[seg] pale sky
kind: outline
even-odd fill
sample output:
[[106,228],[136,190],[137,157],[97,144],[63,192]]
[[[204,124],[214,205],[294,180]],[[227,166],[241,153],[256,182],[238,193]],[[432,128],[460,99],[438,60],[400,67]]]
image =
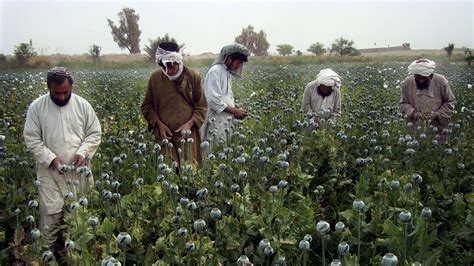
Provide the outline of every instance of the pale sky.
[[185,53],[193,55],[208,52],[218,53],[221,47],[234,41],[235,37],[248,25],[253,25],[256,31],[265,30],[270,46],[269,52],[275,52],[277,44],[289,43],[299,50],[305,52],[312,43],[321,42],[327,47],[340,36],[354,40],[356,48],[364,48],[396,46],[408,41],[413,49],[440,49],[450,43],[454,43],[456,47],[474,47],[474,1],[303,1],[235,1],[231,0],[217,1],[83,1],[64,1],[52,0],[46,1],[0,0],[0,53],[12,54],[16,44],[32,39],[33,45],[40,54],[85,54],[93,43],[102,46],[102,54],[128,53],[127,49],[122,51],[113,40],[107,21],[107,17],[118,23],[117,13],[124,7],[133,8],[140,17],[139,26],[142,32],[140,46],[142,50],[149,40],[168,33],[180,43],[186,43]]

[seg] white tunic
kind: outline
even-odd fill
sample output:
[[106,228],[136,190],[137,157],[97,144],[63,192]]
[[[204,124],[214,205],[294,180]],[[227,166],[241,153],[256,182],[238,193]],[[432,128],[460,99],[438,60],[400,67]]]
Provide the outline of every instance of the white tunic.
[[75,154],[81,155],[85,158],[88,156],[92,157],[96,151],[100,143],[101,133],[101,128],[97,117],[91,105],[85,99],[73,93],[67,105],[61,107],[56,105],[51,99],[48,93],[36,99],[29,107],[24,130],[24,137],[27,149],[31,152],[36,162],[36,168],[37,178],[40,182],[39,192],[40,200],[40,208],[47,211],[47,214],[54,214],[62,211],[64,194],[68,191],[66,183],[66,179],[72,179],[81,180],[81,176],[75,173],[71,174],[60,174],[55,170],[51,170],[49,167],[52,161],[57,157],[67,164],[72,164],[73,159]]
[[[231,128],[233,115],[224,111],[225,108],[230,107],[235,107],[234,97],[231,86],[232,79],[232,75],[224,64],[216,64],[209,69],[204,81],[205,94],[208,105],[206,120],[203,127],[201,127],[202,132],[202,140],[212,139],[217,140],[221,139],[225,142],[227,139],[227,134],[231,134]],[[212,136],[211,131],[215,132],[217,136]],[[225,133],[227,128],[229,133]]]
[[324,98],[317,93],[316,80],[310,82],[306,87],[304,92],[302,104],[302,109],[304,113],[313,112],[317,115],[324,110],[329,110],[330,117],[325,117],[323,118],[335,120],[340,116],[341,112],[341,108],[340,89],[333,89],[332,93]]

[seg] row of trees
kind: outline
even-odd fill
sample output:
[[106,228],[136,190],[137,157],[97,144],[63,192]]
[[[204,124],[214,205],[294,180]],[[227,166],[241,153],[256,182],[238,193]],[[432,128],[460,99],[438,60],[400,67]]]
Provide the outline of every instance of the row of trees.
[[[141,32],[138,24],[140,17],[136,14],[134,9],[125,7],[118,14],[119,21],[117,25],[110,19],[107,19],[114,40],[121,49],[126,49],[132,54],[136,54],[140,53],[140,38]],[[266,33],[262,30],[257,32],[252,25],[247,25],[238,36],[236,36],[234,41],[247,47],[254,56],[267,56],[270,45],[267,39]],[[319,43],[315,43],[310,46],[308,51],[316,55],[321,55],[327,52],[337,54],[343,56],[348,55],[352,56],[361,54],[353,47],[354,42],[341,37],[332,44],[331,48],[325,49],[323,44]],[[155,52],[160,42],[169,41],[177,41],[167,34],[163,37],[159,37],[149,40],[149,45],[145,45],[144,49],[151,61],[155,61]],[[281,44],[277,46],[277,52],[282,55],[289,55],[294,53],[294,49],[292,45],[288,44]],[[301,51],[296,51],[297,55],[302,55]],[[181,44],[179,48],[184,48],[185,44]]]
[[[357,56],[361,54],[357,49],[353,47],[354,41],[350,40],[341,37],[335,40],[331,47],[326,49],[322,43],[317,42],[312,44],[307,50],[309,52],[316,55],[322,55],[326,53],[335,54],[342,56]],[[298,55],[302,55],[302,52],[298,50],[295,52],[293,46],[289,44],[281,44],[277,46],[277,52],[281,55],[285,56],[290,55],[294,53]]]

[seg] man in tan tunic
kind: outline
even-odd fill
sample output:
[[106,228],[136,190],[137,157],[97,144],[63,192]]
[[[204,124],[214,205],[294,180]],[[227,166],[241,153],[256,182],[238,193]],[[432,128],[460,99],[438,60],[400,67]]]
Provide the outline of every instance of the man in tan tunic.
[[[202,89],[201,80],[199,73],[184,66],[182,61],[182,57],[179,53],[179,48],[177,44],[172,42],[166,42],[159,45],[156,54],[156,59],[161,68],[152,73],[148,83],[148,88],[141,106],[141,111],[153,132],[155,136],[156,142],[163,145],[162,152],[166,154],[168,152],[170,144],[164,145],[162,144],[171,143],[171,158],[180,165],[181,160],[186,160],[199,164],[201,161],[201,157],[199,129],[203,123],[207,110],[207,103]],[[178,153],[178,149],[182,149],[182,153]]]
[[[455,107],[456,100],[445,77],[434,72],[436,64],[432,61],[427,59],[419,59],[411,63],[408,70],[411,75],[404,80],[402,87],[402,92],[399,104],[401,112],[406,116],[411,125],[408,129],[409,133],[414,136],[418,133],[418,127],[423,127],[423,121],[432,126],[437,127],[437,133],[441,142],[446,141],[446,132],[442,132],[448,125]],[[428,133],[432,132],[431,129]]]

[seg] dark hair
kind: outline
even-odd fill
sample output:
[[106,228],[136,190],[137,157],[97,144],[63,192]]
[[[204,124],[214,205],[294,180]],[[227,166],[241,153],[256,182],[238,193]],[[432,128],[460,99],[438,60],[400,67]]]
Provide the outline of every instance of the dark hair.
[[174,42],[163,42],[159,44],[159,47],[163,49],[164,50],[174,52],[179,52],[179,46]]
[[244,62],[247,62],[248,61],[248,57],[246,55],[239,53],[233,53],[228,56],[231,60],[240,60]]
[[73,78],[72,77],[67,69],[62,67],[57,67],[50,69],[47,73],[47,85],[50,89],[52,84],[59,85],[63,83],[66,79],[68,80],[70,85],[72,86],[74,82]]
[[[159,44],[159,47],[164,50],[167,51],[175,52],[179,53],[179,46],[174,42],[163,42]],[[163,68],[165,67],[161,60],[157,64]]]

